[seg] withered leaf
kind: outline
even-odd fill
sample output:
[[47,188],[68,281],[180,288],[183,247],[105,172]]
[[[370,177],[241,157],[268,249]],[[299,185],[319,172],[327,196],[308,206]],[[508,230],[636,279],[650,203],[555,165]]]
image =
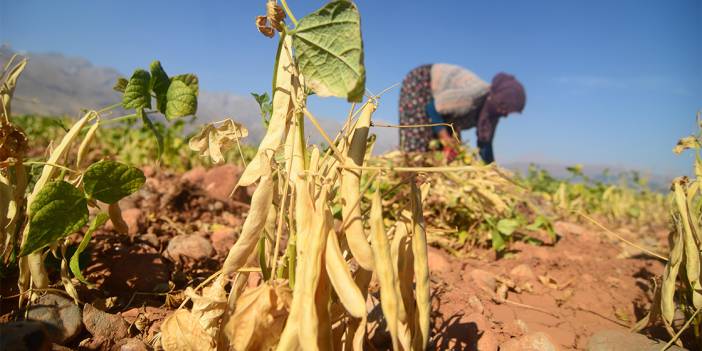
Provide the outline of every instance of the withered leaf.
[[189,142],[189,147],[194,151],[199,152],[202,157],[209,157],[216,165],[225,161],[222,152],[230,149],[236,144],[239,139],[244,138],[248,136],[248,130],[241,124],[227,118],[218,128],[212,123],[205,125],[199,134],[191,138]]

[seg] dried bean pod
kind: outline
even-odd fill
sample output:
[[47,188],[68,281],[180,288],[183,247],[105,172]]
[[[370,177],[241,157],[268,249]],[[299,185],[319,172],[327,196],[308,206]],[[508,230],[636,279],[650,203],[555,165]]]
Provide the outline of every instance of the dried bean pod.
[[346,262],[343,257],[336,234],[334,230],[330,230],[328,233],[325,251],[325,263],[330,282],[336,292],[339,299],[350,315],[356,318],[361,318],[366,315],[365,299],[358,287],[355,283]]
[[417,323],[414,340],[414,348],[418,350],[422,350],[426,349],[429,338],[430,316],[431,307],[427,245],[425,226],[422,209],[422,195],[415,182],[411,181],[411,188],[412,231],[412,249],[414,257],[415,291],[417,306]]
[[398,310],[399,298],[397,291],[398,282],[393,267],[393,263],[390,251],[390,244],[385,232],[383,221],[380,191],[378,186],[378,190],[373,194],[370,216],[371,247],[373,253],[375,268],[380,287],[380,293],[381,307],[387,323],[388,329],[391,335],[394,350],[399,350],[398,335]]
[[[341,173],[341,182],[342,216],[346,225],[344,229],[349,247],[360,266],[367,270],[373,270],[373,255],[364,231],[360,206],[355,205],[361,199],[360,188],[361,170],[345,168]],[[345,166],[352,167],[359,167],[363,165],[364,157],[366,150],[366,143],[372,115],[376,108],[376,104],[368,103],[365,106],[354,129],[345,161]]]

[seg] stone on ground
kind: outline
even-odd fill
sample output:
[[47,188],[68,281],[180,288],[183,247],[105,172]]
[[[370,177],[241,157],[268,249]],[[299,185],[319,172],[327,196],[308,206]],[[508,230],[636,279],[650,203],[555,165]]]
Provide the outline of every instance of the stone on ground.
[[49,334],[54,342],[61,344],[68,342],[80,333],[82,329],[82,314],[80,308],[75,304],[73,300],[63,296],[49,293],[39,298],[29,309],[27,315],[27,319],[43,322]]
[[[596,333],[590,338],[586,348],[587,351],[660,351],[665,344],[665,342],[649,338],[641,334],[633,333],[623,330],[603,330]],[[673,345],[666,350],[673,351],[684,351],[685,349]]]

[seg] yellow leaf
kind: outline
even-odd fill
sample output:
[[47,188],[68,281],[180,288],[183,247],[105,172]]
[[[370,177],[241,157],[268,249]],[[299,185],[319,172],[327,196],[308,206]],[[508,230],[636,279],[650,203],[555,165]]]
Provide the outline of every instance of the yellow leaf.
[[229,350],[241,351],[246,350],[268,350],[273,348],[278,342],[288,315],[292,294],[287,282],[283,282],[278,285],[272,286],[267,282],[255,288],[246,290],[237,300],[234,314],[228,321],[223,330],[224,342],[229,343]]
[[214,341],[201,326],[197,318],[187,310],[178,310],[165,320],[161,327],[161,342],[162,346],[165,351],[180,351],[201,350],[206,351],[211,350],[215,350],[215,345]]
[[199,152],[202,157],[208,157],[216,164],[224,162],[224,157],[221,153],[230,149],[237,143],[239,139],[244,138],[248,136],[248,130],[241,124],[229,119],[225,119],[219,127],[215,127],[214,123],[206,124],[199,134],[191,138],[189,142],[189,147],[194,151]]

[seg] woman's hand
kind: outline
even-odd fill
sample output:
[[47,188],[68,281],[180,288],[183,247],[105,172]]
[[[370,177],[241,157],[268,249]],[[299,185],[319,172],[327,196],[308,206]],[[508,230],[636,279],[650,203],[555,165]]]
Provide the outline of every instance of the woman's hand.
[[452,137],[445,128],[438,133],[439,139],[443,147],[443,154],[448,164],[455,159],[458,155],[458,143],[456,139]]

